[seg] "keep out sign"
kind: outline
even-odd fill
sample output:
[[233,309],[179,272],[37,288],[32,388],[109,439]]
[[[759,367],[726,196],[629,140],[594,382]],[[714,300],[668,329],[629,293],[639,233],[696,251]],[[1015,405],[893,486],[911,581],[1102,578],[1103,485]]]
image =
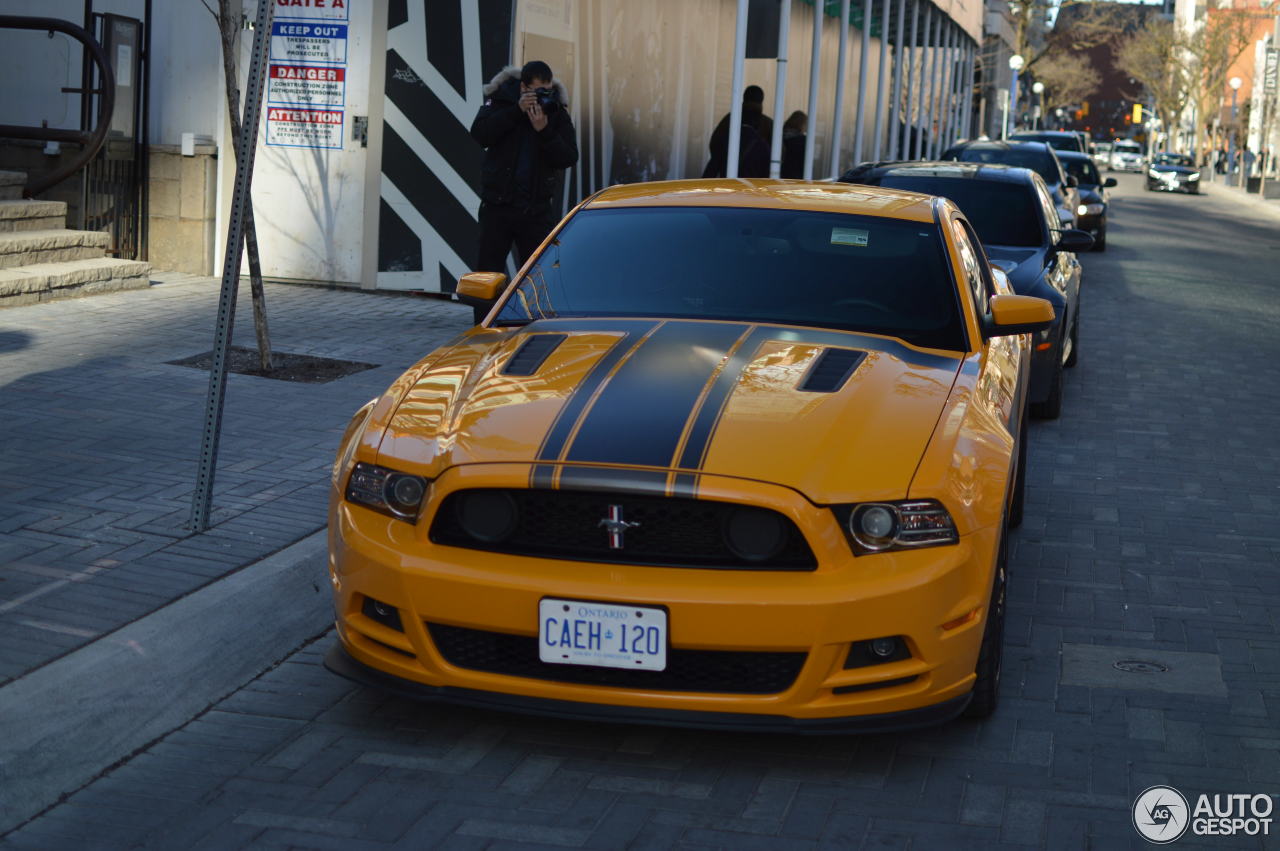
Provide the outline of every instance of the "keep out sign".
[[342,110],[327,110],[269,107],[267,111],[266,145],[279,146],[319,148],[341,148],[344,119]]

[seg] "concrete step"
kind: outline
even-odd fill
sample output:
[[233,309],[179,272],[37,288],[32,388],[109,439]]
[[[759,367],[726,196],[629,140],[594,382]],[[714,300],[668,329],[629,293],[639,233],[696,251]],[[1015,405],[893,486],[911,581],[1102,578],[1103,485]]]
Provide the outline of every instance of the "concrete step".
[[0,269],[14,268],[37,264],[64,262],[102,257],[110,242],[110,236],[104,232],[75,231],[63,229],[0,232]]
[[56,230],[65,229],[65,221],[67,206],[65,202],[14,199],[0,200],[0,233],[19,231],[46,230]]
[[8,171],[0,171],[0,200],[15,199],[20,199],[28,176],[24,172]]
[[149,287],[150,263],[102,257],[95,258],[36,264],[18,268],[0,269],[0,307],[27,305],[55,299]]

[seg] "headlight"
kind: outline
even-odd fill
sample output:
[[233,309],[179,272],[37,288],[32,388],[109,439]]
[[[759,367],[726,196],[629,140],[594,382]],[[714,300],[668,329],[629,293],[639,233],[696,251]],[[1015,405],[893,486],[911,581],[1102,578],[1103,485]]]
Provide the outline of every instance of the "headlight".
[[1200,172],[1195,172],[1187,176],[1186,180],[1191,181],[1198,181],[1200,177]]
[[930,499],[837,506],[835,510],[845,529],[855,554],[861,555],[896,550],[953,544],[958,542],[958,534],[951,516],[938,501]]
[[1101,203],[1092,203],[1082,207],[1083,213],[1081,214],[1098,215],[1104,213],[1105,205]]
[[1083,216],[1090,212],[1088,205],[1082,204],[1077,207],[1077,215]]
[[420,477],[361,462],[356,464],[349,479],[345,492],[347,501],[362,505],[403,520],[415,523],[426,490],[427,480]]
[[1148,169],[1148,176],[1154,179],[1162,179],[1162,173],[1157,171],[1154,169]]

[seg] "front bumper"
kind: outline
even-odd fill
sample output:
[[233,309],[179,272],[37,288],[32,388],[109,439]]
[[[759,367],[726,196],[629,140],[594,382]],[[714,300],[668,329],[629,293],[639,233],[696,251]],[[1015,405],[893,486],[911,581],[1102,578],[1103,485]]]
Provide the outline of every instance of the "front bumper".
[[[360,668],[334,661],[338,673],[433,699],[573,716],[746,729],[888,729],[947,720],[964,709],[972,688],[998,540],[995,527],[969,532],[954,545],[854,558],[833,514],[784,487],[705,476],[699,486],[700,497],[763,505],[788,514],[806,536],[820,566],[809,572],[715,570],[594,563],[508,555],[432,544],[426,536],[433,513],[448,492],[464,487],[508,487],[529,481],[527,466],[492,464],[452,468],[433,484],[421,520],[414,526],[344,502],[335,491],[330,513],[330,573],[342,649]],[[671,648],[679,650],[806,654],[791,685],[776,693],[748,694],[572,683],[538,676],[514,676],[452,665],[432,639],[428,623],[517,636],[536,636],[538,603],[543,596],[666,607]],[[899,635],[912,651],[909,659],[845,669],[851,643]],[[369,618],[361,611],[366,596],[397,608],[401,627],[399,631]]]
[[1148,176],[1147,181],[1148,188],[1158,191],[1185,192],[1191,194],[1198,193],[1199,180],[1189,181],[1181,179],[1170,180],[1154,179]]
[[522,696],[444,686],[431,686],[389,675],[355,660],[340,642],[331,646],[324,659],[324,665],[332,672],[354,682],[413,699],[463,706],[574,720],[725,730],[729,731],[803,734],[886,733],[944,723],[959,716],[969,704],[972,695],[967,693],[932,706],[890,713],[831,719],[797,719],[784,716],[637,707],[624,707]]

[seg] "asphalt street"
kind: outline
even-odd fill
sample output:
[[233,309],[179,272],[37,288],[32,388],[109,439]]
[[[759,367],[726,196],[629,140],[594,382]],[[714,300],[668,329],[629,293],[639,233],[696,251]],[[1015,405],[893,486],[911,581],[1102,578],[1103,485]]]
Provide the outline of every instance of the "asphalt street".
[[[324,670],[319,661],[334,639],[329,633],[1,839],[12,848],[762,848],[1146,847],[1132,824],[1133,801],[1145,788],[1165,783],[1188,796],[1219,793],[1280,794],[1280,448],[1280,215],[1244,205],[1222,190],[1200,197],[1144,193],[1138,176],[1124,174],[1113,205],[1107,252],[1085,255],[1079,366],[1068,372],[1063,418],[1032,424],[1025,523],[1013,538],[1002,703],[993,718],[896,735],[811,738],[588,724],[414,703],[349,684]],[[1277,847],[1278,823],[1267,837],[1183,837],[1175,847]],[[322,445],[342,423],[315,424],[307,446]],[[379,319],[403,342],[395,310],[379,308]],[[386,296],[343,294],[347,314],[360,298],[384,306]],[[314,347],[311,354],[354,355]]]

